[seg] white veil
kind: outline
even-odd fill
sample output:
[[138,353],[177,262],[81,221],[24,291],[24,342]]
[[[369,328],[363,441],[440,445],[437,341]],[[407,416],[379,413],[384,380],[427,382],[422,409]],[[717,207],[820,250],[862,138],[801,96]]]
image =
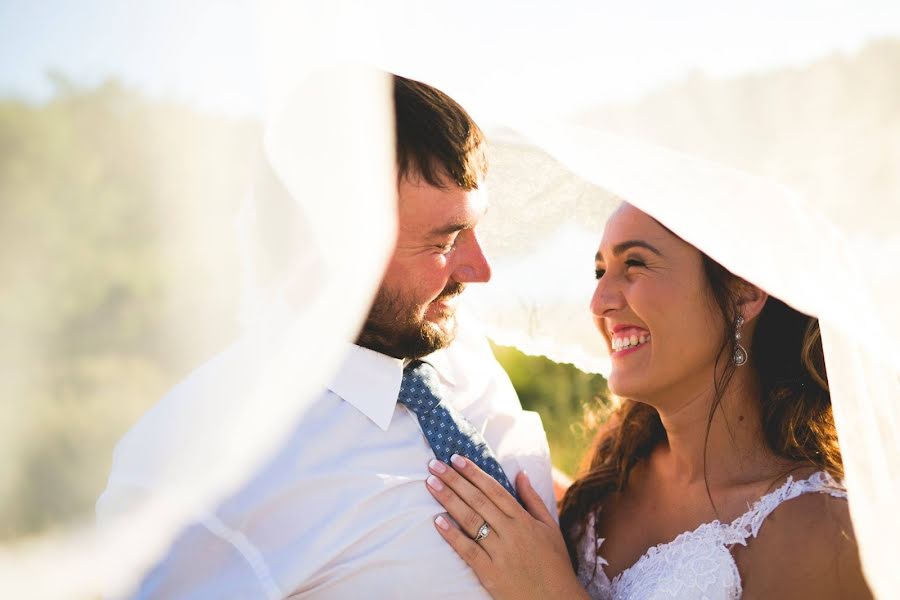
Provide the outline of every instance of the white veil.
[[[610,3],[607,21],[585,26],[582,5],[571,1],[546,8],[528,3],[461,3],[440,7],[408,2],[297,3],[271,0],[260,3],[261,58],[270,92],[263,154],[275,178],[243,210],[242,262],[232,266],[246,275],[241,340],[178,386],[148,417],[176,410],[183,395],[202,398],[193,413],[178,415],[184,426],[152,450],[121,443],[113,472],[144,474],[147,480],[120,481],[144,500],[102,499],[117,516],[93,531],[57,533],[0,549],[0,593],[5,597],[83,597],[100,590],[126,591],[150,568],[186,521],[203,514],[241,483],[279,442],[340,359],[340,342],[353,337],[378,284],[395,230],[389,80],[383,73],[351,64],[370,64],[434,84],[461,102],[486,129],[490,143],[492,207],[481,232],[496,273],[491,284],[467,290],[468,301],[496,341],[602,374],[609,365],[587,309],[593,283],[593,258],[605,218],[620,199],[628,200],[727,267],[798,309],[819,317],[853,518],[867,580],[879,598],[900,596],[900,578],[891,561],[900,531],[892,506],[900,491],[900,321],[893,309],[900,290],[900,181],[890,168],[900,149],[887,133],[900,131],[898,110],[878,103],[894,91],[865,85],[880,80],[847,60],[795,72],[785,68],[768,79],[693,77],[642,96],[658,78],[659,62],[682,76],[740,33],[740,24],[714,13],[706,22],[716,29],[680,56],[664,51],[683,35],[700,35],[691,17],[679,21],[671,8],[620,15]],[[278,241],[279,268],[270,269],[271,250],[252,250]],[[572,115],[572,109],[591,96],[601,108]],[[255,234],[267,222],[282,232]],[[269,193],[283,186],[289,201]],[[571,36],[547,33],[571,26]],[[688,16],[696,1],[677,13]],[[795,63],[807,57],[796,47]]]

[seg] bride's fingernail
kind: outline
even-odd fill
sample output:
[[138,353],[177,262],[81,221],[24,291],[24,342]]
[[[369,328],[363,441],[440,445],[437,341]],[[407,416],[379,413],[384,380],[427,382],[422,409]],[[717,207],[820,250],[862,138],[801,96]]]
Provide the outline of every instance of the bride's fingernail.
[[462,456],[455,454],[451,456],[451,461],[456,467],[463,468],[466,466],[466,460]]
[[446,465],[436,459],[432,459],[429,463],[429,467],[433,470],[438,473],[444,473],[446,470]]
[[436,491],[443,491],[444,487],[441,481],[433,475],[429,475],[426,480],[427,485]]
[[449,524],[445,518],[441,515],[436,517],[435,522],[437,526],[446,531],[449,529]]

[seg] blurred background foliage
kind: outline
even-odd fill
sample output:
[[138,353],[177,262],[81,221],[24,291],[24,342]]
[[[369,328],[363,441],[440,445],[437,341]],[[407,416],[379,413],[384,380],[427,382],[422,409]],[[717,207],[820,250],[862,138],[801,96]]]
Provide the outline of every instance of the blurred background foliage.
[[[186,371],[234,334],[233,303],[213,300],[235,296],[236,278],[215,268],[220,258],[203,254],[204,247],[224,248],[203,242],[234,235],[232,223],[214,220],[225,211],[208,211],[209,221],[195,218],[211,203],[227,203],[239,207],[260,129],[256,123],[203,115],[184,107],[144,97],[112,81],[93,89],[80,89],[58,75],[52,75],[57,92],[53,101],[37,106],[14,100],[0,101],[0,237],[5,251],[0,257],[0,332],[0,404],[4,418],[0,426],[4,449],[0,461],[0,539],[14,537],[91,514],[94,501],[104,487],[114,444],[132,422]],[[201,223],[188,234],[181,222]]]
[[606,418],[610,410],[606,381],[602,376],[584,373],[572,365],[557,363],[543,357],[527,356],[513,347],[493,346],[496,357],[506,370],[515,387],[524,408],[538,412],[541,416],[547,436],[554,465],[570,475],[576,474],[590,446],[596,429]]
[[[252,120],[216,116],[130,90],[112,80],[95,88],[81,88],[56,73],[50,75],[57,89],[52,101],[42,104],[0,98],[0,282],[0,441],[0,540],[18,537],[89,517],[107,476],[116,439],[157,399],[192,368],[224,346],[237,332],[238,257],[222,255],[236,235],[233,217],[245,197],[258,151],[260,124]],[[665,87],[632,104],[601,107],[577,117],[612,130],[644,131],[648,139],[667,145],[681,138],[699,140],[686,151],[750,168],[824,200],[858,194],[896,203],[900,174],[900,40],[875,42],[852,56],[836,55],[799,67],[717,81],[700,74]],[[556,466],[574,474],[589,444],[593,428],[604,418],[605,380],[541,358],[527,357],[511,348],[495,347],[496,354],[509,373],[525,407],[542,413]],[[740,149],[722,141],[739,139],[756,141]],[[705,136],[681,136],[679,127],[704,132]],[[881,148],[878,154],[859,150],[868,147]]]

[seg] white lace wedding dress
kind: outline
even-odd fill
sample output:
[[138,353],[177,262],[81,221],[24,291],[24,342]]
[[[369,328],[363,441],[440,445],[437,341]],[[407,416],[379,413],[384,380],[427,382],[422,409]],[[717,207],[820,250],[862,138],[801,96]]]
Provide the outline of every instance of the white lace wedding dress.
[[603,539],[594,537],[594,516],[589,517],[586,533],[579,549],[578,577],[594,600],[704,599],[709,600],[739,599],[742,594],[741,578],[730,550],[735,544],[746,545],[751,537],[755,538],[766,517],[781,503],[806,493],[828,493],[836,497],[846,498],[846,489],[825,472],[818,472],[806,479],[795,481],[791,477],[778,489],[764,496],[749,510],[731,523],[711,522],[702,524],[693,531],[684,532],[671,541],[651,548],[635,563],[610,581],[602,568],[606,563],[600,552]]

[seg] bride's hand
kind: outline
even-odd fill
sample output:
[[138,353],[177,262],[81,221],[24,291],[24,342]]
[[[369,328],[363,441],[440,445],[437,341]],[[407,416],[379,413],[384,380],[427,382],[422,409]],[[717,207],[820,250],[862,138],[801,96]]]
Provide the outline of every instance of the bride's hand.
[[[433,475],[426,480],[429,491],[444,507],[459,527],[441,515],[436,518],[434,527],[475,572],[484,587],[495,598],[589,598],[575,576],[560,529],[525,474],[520,472],[516,483],[517,491],[524,504],[525,509],[495,480],[469,460],[455,454],[451,459],[453,468],[434,459],[428,465]],[[488,523],[491,532],[479,542],[473,540],[484,523]]]

